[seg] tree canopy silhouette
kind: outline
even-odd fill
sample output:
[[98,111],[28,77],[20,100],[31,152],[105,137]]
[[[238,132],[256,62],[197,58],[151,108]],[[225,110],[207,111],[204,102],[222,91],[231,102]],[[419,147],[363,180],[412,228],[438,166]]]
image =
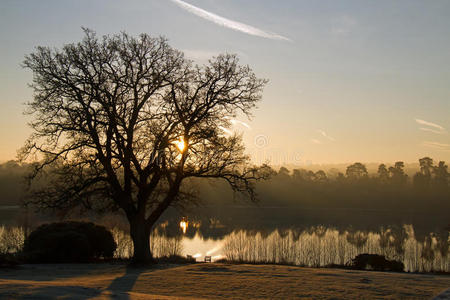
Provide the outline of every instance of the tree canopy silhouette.
[[255,200],[254,181],[268,176],[270,168],[251,166],[240,135],[227,136],[223,129],[229,127],[231,119],[238,114],[249,116],[261,96],[266,80],[257,78],[249,67],[240,65],[235,55],[221,55],[211,59],[207,65],[200,67],[185,59],[183,53],[170,47],[164,38],[152,38],[144,33],[136,38],[125,33],[98,38],[93,31],[84,28],[85,36],[80,43],[66,45],[61,49],[39,47],[24,59],[24,66],[33,72],[34,99],[28,103],[28,111],[33,117],[31,124],[34,132],[21,151],[21,158],[26,159],[37,154],[41,160],[31,178],[44,172],[53,179],[53,184],[34,189],[29,201],[43,208],[60,208],[69,209],[76,206],[97,210],[122,209],[127,216],[134,245],[134,259],[138,262],[153,261],[149,246],[149,236],[153,225],[169,206],[186,204],[195,198],[187,182],[187,178],[221,178],[227,181],[234,191],[242,193]]
[[365,165],[364,165],[361,163],[357,162],[353,164],[348,166],[346,170],[346,174],[349,179],[356,180],[366,178],[368,177],[368,172]]

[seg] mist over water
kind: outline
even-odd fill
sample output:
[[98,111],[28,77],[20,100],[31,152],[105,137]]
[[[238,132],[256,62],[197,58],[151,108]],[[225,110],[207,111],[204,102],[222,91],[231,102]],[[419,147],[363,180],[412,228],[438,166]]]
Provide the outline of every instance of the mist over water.
[[[172,207],[165,212],[154,229],[151,239],[151,249],[155,257],[175,255],[191,256],[202,262],[205,256],[211,256],[213,261],[225,258],[234,261],[257,263],[277,263],[310,266],[344,265],[360,253],[382,254],[387,258],[403,261],[406,271],[449,271],[449,225],[450,193],[448,185],[443,185],[436,175],[426,177],[427,172],[407,173],[402,172],[401,164],[396,164],[397,168],[391,168],[392,177],[382,172],[372,175],[354,176],[364,170],[363,165],[353,164],[345,176],[332,169],[328,172],[297,169],[290,171],[282,167],[270,180],[258,183],[256,189],[260,202],[254,203],[238,198],[223,181],[189,181],[189,187],[198,192],[199,206]],[[97,214],[93,213],[51,214],[44,212],[37,213],[31,208],[27,210],[20,206],[21,190],[19,185],[27,167],[9,163],[0,167],[0,191],[4,198],[0,205],[0,215],[3,226],[0,239],[1,252],[18,252],[23,244],[23,235],[41,224],[66,219],[92,221],[111,229],[118,246],[115,256],[119,258],[129,258],[133,252],[133,246],[125,216],[119,213]],[[182,220],[187,222],[186,233],[179,227]]]
[[[356,255],[364,253],[379,254],[391,260],[403,261],[406,272],[450,272],[449,239],[448,231],[436,232],[425,235],[417,235],[412,225],[397,226],[381,228],[377,231],[369,231],[352,229],[342,230],[320,225],[306,228],[302,230],[274,230],[270,232],[250,230],[234,230],[230,233],[214,239],[205,238],[197,231],[194,236],[188,236],[181,233],[174,235],[165,234],[161,226],[153,231],[151,238],[151,249],[154,256],[159,257],[178,255],[186,256],[190,255],[198,261],[203,261],[205,256],[211,256],[213,261],[224,259],[235,262],[288,264],[302,266],[319,267],[348,264]],[[20,251],[23,246],[25,233],[23,227],[10,227],[0,226],[0,253],[14,253]],[[131,258],[133,253],[133,245],[130,235],[120,228],[115,227],[110,229],[117,244],[115,257],[125,259]]]
[[[181,235],[170,237],[154,233],[151,240],[152,250],[156,257],[175,255],[191,255],[198,261],[203,261],[205,256],[211,256],[213,261],[224,259],[235,262],[288,264],[302,266],[319,267],[348,264],[358,254],[366,253],[383,255],[390,260],[397,260],[403,262],[406,272],[450,272],[450,260],[448,256],[448,232],[437,234],[433,233],[421,238],[416,236],[413,226],[409,225],[395,228],[382,228],[378,231],[339,230],[322,226],[311,227],[304,230],[290,230],[282,231],[278,230],[268,233],[243,230],[237,230],[218,239],[204,239],[197,233],[193,238]],[[132,256],[132,245],[131,240],[128,236],[115,229],[114,234],[118,247],[115,257],[128,258]]]
[[243,231],[234,232],[224,239],[223,253],[230,260],[234,261],[291,264],[296,265],[316,267],[335,265],[344,265],[348,263],[358,254],[366,253],[383,255],[387,258],[402,261],[405,266],[405,271],[413,272],[418,271],[449,271],[449,265],[447,235],[442,236],[430,235],[423,240],[416,239],[412,226],[406,225],[398,231],[386,229],[379,232],[349,231],[341,232],[335,229],[321,226],[315,227],[302,231],[275,231],[267,236],[258,233],[254,234]]

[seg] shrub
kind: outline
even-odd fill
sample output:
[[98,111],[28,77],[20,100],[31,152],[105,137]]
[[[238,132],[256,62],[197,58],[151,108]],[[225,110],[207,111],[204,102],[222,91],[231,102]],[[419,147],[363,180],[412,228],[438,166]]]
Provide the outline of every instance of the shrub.
[[157,260],[159,263],[163,263],[182,264],[189,264],[196,263],[196,262],[195,258],[190,257],[188,258],[183,256],[177,255],[171,255],[169,256],[163,256],[158,258]]
[[19,255],[8,253],[0,253],[0,269],[3,268],[11,268],[15,267],[19,264],[21,263],[20,258],[17,256]]
[[359,254],[351,261],[350,266],[355,269],[365,270],[390,271],[399,272],[403,272],[404,268],[404,264],[402,262],[394,260],[387,260],[384,256],[375,254]]
[[24,251],[30,262],[85,262],[93,259],[106,258],[112,258],[116,248],[116,244],[111,233],[105,228],[92,223],[80,222],[59,222],[61,223],[44,224],[31,233],[25,241],[24,247]]

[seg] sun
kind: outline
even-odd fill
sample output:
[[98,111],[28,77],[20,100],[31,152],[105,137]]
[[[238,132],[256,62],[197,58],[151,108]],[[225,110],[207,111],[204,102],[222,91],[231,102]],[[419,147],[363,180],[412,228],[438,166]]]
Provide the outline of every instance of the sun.
[[188,222],[187,221],[183,219],[180,223],[180,227],[184,235],[186,233],[188,225]]
[[186,144],[183,137],[180,137],[180,139],[176,141],[172,142],[182,154],[186,148]]

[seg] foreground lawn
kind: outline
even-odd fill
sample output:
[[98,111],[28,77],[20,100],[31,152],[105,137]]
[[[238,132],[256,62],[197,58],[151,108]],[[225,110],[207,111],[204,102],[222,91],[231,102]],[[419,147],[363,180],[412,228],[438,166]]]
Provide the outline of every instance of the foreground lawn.
[[295,298],[327,299],[331,298],[348,299],[430,299],[450,286],[450,277],[442,275],[425,275],[401,273],[373,272],[333,269],[319,269],[272,265],[249,265],[205,264],[200,263],[191,265],[160,265],[150,268],[134,268],[118,264],[78,264],[24,265],[16,269],[0,269],[0,299],[171,299],[196,299],[200,298],[217,299],[280,298],[278,299]]

